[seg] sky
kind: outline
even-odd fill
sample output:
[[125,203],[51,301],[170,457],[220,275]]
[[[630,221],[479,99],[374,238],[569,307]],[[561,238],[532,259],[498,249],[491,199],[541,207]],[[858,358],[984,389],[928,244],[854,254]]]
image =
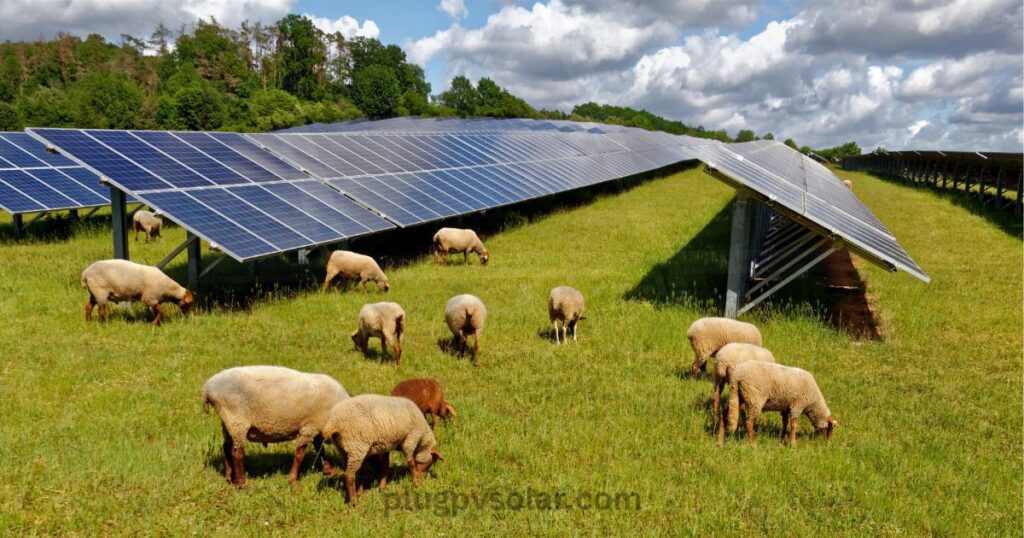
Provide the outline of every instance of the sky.
[[423,66],[435,94],[444,90],[453,76],[488,77],[535,106],[569,111],[574,105],[589,101],[646,109],[660,115],[709,129],[750,130],[820,148],[855,140],[865,149],[952,149],[1021,151],[1024,144],[1024,13],[1021,0],[557,0],[526,2],[507,0],[0,0],[0,40],[51,37],[60,31],[77,34],[100,33],[116,41],[121,34],[147,35],[159,21],[173,27],[209,15],[231,27],[246,19],[273,22],[289,12],[307,15],[323,30],[373,37],[402,46],[411,60]]

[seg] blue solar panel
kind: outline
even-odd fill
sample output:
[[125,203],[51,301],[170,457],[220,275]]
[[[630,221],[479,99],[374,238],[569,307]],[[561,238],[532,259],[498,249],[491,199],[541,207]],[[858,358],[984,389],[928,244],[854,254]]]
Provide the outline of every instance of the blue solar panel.
[[275,246],[278,250],[285,251],[312,245],[313,241],[291,230],[279,221],[237,197],[221,189],[196,189],[188,192],[190,195],[207,206],[215,209],[257,236]]
[[240,186],[227,189],[228,191],[250,204],[272,215],[282,223],[316,243],[326,243],[343,239],[345,236],[336,231],[262,187],[258,186]]
[[71,156],[100,175],[113,179],[124,189],[131,192],[172,188],[172,185],[133,163],[87,134],[83,131],[70,129],[31,129],[34,133],[45,139],[65,154]]
[[123,131],[110,131],[92,130],[85,133],[111,148],[115,149],[119,154],[155,175],[176,188],[183,188],[203,186],[213,186],[212,182],[204,178],[194,171],[187,168],[141,140],[132,133]]
[[21,193],[37,201],[44,207],[73,207],[77,206],[76,202],[69,198],[30,175],[26,171],[18,170],[0,170],[0,180]]
[[[307,177],[302,171],[295,168],[269,152],[260,148],[237,133],[206,133],[211,137],[234,150],[244,157],[253,161],[282,179],[293,180],[306,179]],[[260,181],[255,178],[249,178],[255,181]]]
[[13,213],[20,213],[38,211],[45,209],[43,205],[35,201],[16,189],[8,185],[0,176],[0,202],[5,209]]
[[202,237],[216,244],[223,250],[239,260],[255,258],[279,252],[278,248],[263,240],[187,194],[179,191],[164,191],[143,194],[145,203],[157,208],[169,218],[190,229]]
[[51,169],[39,169],[25,170],[28,174],[57,191],[75,203],[84,206],[100,206],[108,204],[109,200],[83,185],[59,169],[49,168]]
[[35,157],[30,153],[22,149],[3,138],[0,138],[0,157],[11,166],[19,168],[40,167],[44,167],[48,166],[45,162]]
[[[244,178],[256,182],[276,181],[284,178],[275,174],[270,170],[244,156],[236,150],[210,135],[202,132],[175,132],[174,136],[189,144],[218,162],[231,169]],[[257,147],[253,151],[259,151]]]
[[0,188],[0,208],[12,213],[77,209],[107,205],[108,199],[103,189],[99,187],[97,177],[63,155],[49,152],[44,144],[23,132],[0,132],[0,149],[8,158],[0,158],[0,170],[4,170],[3,184]]
[[192,170],[205,179],[207,183],[211,182],[220,185],[229,185],[251,183],[247,179],[218,162],[198,149],[186,143],[171,133],[152,131],[144,131],[135,133],[138,138]]

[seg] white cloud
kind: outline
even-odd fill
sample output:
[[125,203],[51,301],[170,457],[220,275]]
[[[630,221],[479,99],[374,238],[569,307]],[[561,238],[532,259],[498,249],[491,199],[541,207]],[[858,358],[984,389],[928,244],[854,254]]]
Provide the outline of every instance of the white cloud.
[[162,23],[171,28],[192,24],[198,19],[213,17],[222,24],[233,27],[246,20],[272,23],[290,12],[295,0],[3,0],[0,5],[0,38],[13,40],[51,38],[60,32],[82,35],[98,33],[114,40],[122,33],[143,37],[148,36],[157,24]]
[[448,14],[452,19],[457,20],[468,16],[468,10],[465,5],[464,0],[442,0],[437,8]]
[[380,30],[377,24],[372,20],[365,20],[361,26],[355,18],[346,15],[333,20],[306,14],[303,15],[310,19],[316,27],[326,33],[332,34],[339,31],[345,38],[360,37],[376,38],[380,35]]

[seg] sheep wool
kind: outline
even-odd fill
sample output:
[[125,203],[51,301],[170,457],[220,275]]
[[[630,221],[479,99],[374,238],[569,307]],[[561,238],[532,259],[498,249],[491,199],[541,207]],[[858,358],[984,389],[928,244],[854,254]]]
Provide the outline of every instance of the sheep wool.
[[464,263],[468,263],[468,253],[472,252],[478,254],[481,264],[487,265],[489,258],[489,253],[476,233],[471,229],[441,228],[433,237],[434,264],[437,263],[439,253],[444,264],[448,266],[448,253],[464,253]]
[[355,478],[357,472],[367,457],[377,458],[381,472],[379,489],[385,489],[390,469],[389,456],[391,451],[400,450],[404,456],[415,486],[436,461],[443,459],[438,452],[434,434],[417,405],[407,398],[369,394],[363,394],[341,401],[332,408],[322,432],[323,437],[343,452],[346,460],[344,479],[349,502],[354,504],[356,500]]
[[389,348],[396,363],[396,367],[400,365],[403,338],[405,331],[405,313],[401,306],[394,302],[379,302],[365,305],[360,310],[357,330],[350,334],[355,346],[365,354],[367,350],[368,341],[370,337],[381,338],[382,354],[386,355]]
[[80,281],[81,285],[89,291],[89,298],[86,308],[86,321],[91,320],[93,308],[97,306],[100,319],[105,322],[107,318],[107,306],[108,302],[133,301],[141,301],[154,310],[153,325],[158,325],[163,315],[160,304],[170,302],[177,304],[186,314],[194,301],[193,294],[155,267],[138,264],[127,260],[112,259],[99,261],[92,264],[83,271]]
[[138,235],[140,231],[144,233],[146,242],[161,236],[161,230],[163,222],[162,216],[156,213],[144,210],[137,210],[133,216],[133,226],[135,233],[135,241],[138,242]]
[[756,345],[743,343],[731,343],[724,346],[714,354],[715,361],[713,385],[713,419],[716,424],[719,418],[720,402],[722,390],[728,382],[729,370],[736,365],[749,361],[776,362],[772,353],[767,349]]
[[388,279],[375,260],[369,256],[342,250],[333,251],[327,262],[326,275],[321,291],[326,291],[333,280],[339,277],[348,280],[354,280],[358,279],[365,293],[367,291],[366,284],[369,280],[375,282],[379,290],[387,292],[390,287]]
[[[313,441],[315,450],[319,452],[322,442],[321,431],[333,407],[350,396],[340,383],[325,374],[306,373],[278,366],[246,366],[226,369],[210,377],[202,386],[202,401],[205,412],[212,406],[221,419],[224,438],[225,478],[239,487],[245,487],[244,446],[246,440],[265,443],[276,443],[296,440],[297,446],[288,480],[295,481],[308,444]],[[324,473],[333,474],[332,468],[327,460],[323,459]]]
[[705,371],[707,359],[726,344],[736,342],[753,344],[759,346],[763,345],[762,337],[757,327],[749,323],[721,317],[706,317],[694,321],[686,333],[695,355],[691,368],[691,376],[696,377],[699,371]]
[[480,336],[483,330],[487,314],[485,305],[478,297],[467,294],[453,296],[445,305],[445,320],[449,328],[455,337],[458,345],[458,354],[462,357],[468,344],[467,337],[473,335],[474,341],[472,362],[475,367],[477,363]]
[[[555,333],[556,342],[560,343],[566,339],[568,329],[571,328],[573,340],[577,341],[578,322],[584,318],[584,299],[583,294],[574,288],[567,286],[560,286],[553,289],[550,293],[548,303],[549,317]],[[559,339],[559,322],[561,326],[561,339]]]
[[390,393],[393,396],[406,398],[414,402],[424,415],[429,414],[431,427],[435,426],[437,418],[456,417],[455,409],[445,398],[444,392],[438,380],[433,378],[424,378],[420,379],[408,379],[397,384]]
[[[796,431],[799,417],[806,414],[817,432],[830,437],[837,422],[833,416],[813,376],[805,370],[762,361],[749,361],[732,367],[729,373],[729,403],[728,408],[729,432],[734,433],[737,427],[740,402],[744,402],[747,409],[746,429],[750,442],[754,442],[754,426],[761,411],[779,411],[782,415],[782,439],[785,443],[788,435],[790,446],[796,446]],[[719,445],[724,441],[723,428],[720,420],[719,433]]]

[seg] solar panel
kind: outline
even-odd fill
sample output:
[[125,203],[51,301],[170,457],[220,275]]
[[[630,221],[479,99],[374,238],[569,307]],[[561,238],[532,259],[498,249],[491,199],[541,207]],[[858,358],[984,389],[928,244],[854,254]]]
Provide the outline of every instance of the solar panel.
[[195,234],[213,243],[230,256],[241,261],[337,241],[395,227],[382,218],[315,180],[276,156],[234,133],[172,132],[57,129],[30,129],[31,134],[66,152],[82,165],[104,176],[114,185],[164,213],[168,217]]
[[24,133],[18,132],[0,132],[0,208],[12,214],[87,208],[109,204],[109,195],[99,183],[99,178],[94,174],[88,173],[79,165],[62,155],[49,152],[44,144]]

